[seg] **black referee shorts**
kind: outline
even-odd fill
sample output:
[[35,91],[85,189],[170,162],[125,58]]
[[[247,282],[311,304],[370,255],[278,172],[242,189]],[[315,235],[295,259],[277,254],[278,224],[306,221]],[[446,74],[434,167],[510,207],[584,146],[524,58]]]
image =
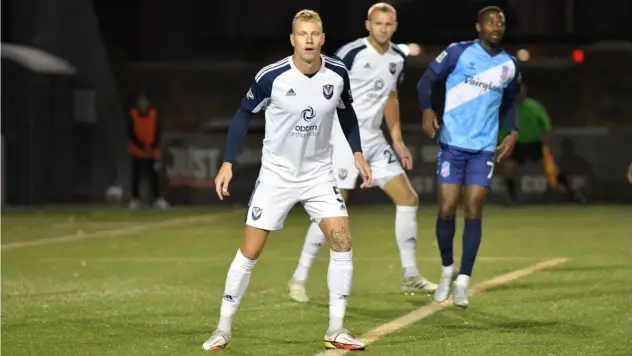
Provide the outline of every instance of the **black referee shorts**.
[[541,160],[543,156],[542,149],[542,141],[534,141],[536,142],[522,143],[517,143],[511,157],[511,159],[515,160],[519,165],[523,165],[527,162],[537,162]]

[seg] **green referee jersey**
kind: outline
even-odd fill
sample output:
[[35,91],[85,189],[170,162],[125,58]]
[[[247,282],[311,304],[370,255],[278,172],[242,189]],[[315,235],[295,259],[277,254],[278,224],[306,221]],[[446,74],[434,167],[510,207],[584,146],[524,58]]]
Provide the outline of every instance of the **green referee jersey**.
[[[523,143],[528,143],[540,141],[542,133],[549,131],[551,127],[549,116],[543,106],[536,100],[531,98],[527,98],[521,103],[517,104],[517,110],[519,130],[519,135],[518,142]],[[501,121],[501,128],[499,134],[499,140],[502,140],[508,133],[505,123]]]

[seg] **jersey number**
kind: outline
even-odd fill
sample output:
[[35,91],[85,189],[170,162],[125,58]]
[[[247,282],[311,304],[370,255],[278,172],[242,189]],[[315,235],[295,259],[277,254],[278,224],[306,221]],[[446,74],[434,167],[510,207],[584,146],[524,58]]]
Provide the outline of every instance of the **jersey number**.
[[385,149],[383,153],[386,157],[387,155],[388,163],[388,164],[395,163],[397,161],[394,155],[391,151],[387,149],[386,151]]
[[491,179],[493,174],[494,168],[494,163],[490,161],[487,161],[487,165],[490,166],[490,171],[487,177],[489,179]]
[[336,200],[341,203],[344,203],[344,201],[341,196],[340,193],[339,189],[335,186],[333,186],[333,190],[336,196]]

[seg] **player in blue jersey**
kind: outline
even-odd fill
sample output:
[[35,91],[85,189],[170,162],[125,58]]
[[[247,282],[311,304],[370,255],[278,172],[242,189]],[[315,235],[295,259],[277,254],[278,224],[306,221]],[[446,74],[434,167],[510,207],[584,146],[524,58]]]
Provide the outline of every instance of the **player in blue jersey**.
[[[517,119],[515,103],[520,87],[520,74],[517,61],[499,46],[505,31],[505,15],[499,7],[487,7],[479,11],[475,27],[479,35],[477,40],[450,44],[432,63],[418,83],[418,92],[423,115],[423,129],[433,139],[439,131],[440,147],[437,172],[439,209],[436,224],[436,234],[443,265],[442,275],[434,297],[437,302],[444,302],[448,297],[451,284],[456,279],[453,296],[454,304],[465,309],[469,303],[467,295],[469,281],[481,240],[483,205],[489,190],[495,162],[510,156],[518,137]],[[463,238],[463,248],[460,271],[453,266],[453,241],[455,230],[455,219],[457,206],[462,193],[464,185],[463,199],[465,214]],[[435,113],[431,107],[431,86],[442,78],[446,78],[446,91],[443,118],[441,128]],[[500,119],[504,120],[510,134],[496,147]]]

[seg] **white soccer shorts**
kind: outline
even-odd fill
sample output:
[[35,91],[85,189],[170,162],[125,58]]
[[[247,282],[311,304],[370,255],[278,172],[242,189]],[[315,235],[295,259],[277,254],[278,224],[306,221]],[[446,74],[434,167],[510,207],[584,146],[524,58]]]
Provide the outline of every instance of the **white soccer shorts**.
[[[382,190],[386,183],[393,177],[405,172],[394,151],[383,136],[381,135],[372,138],[367,142],[362,141],[364,156],[372,171],[373,182],[372,186],[379,186]],[[355,189],[359,174],[359,170],[355,167],[355,163],[352,151],[344,135],[338,135],[334,141],[333,148],[333,159],[334,173],[340,189],[350,190]]]
[[300,202],[312,220],[317,222],[321,219],[332,217],[344,217],[348,216],[345,203],[336,185],[336,181],[332,180],[305,187],[280,187],[262,182],[258,180],[251,195],[246,220],[246,225],[266,230],[280,230],[289,212],[293,206]]

